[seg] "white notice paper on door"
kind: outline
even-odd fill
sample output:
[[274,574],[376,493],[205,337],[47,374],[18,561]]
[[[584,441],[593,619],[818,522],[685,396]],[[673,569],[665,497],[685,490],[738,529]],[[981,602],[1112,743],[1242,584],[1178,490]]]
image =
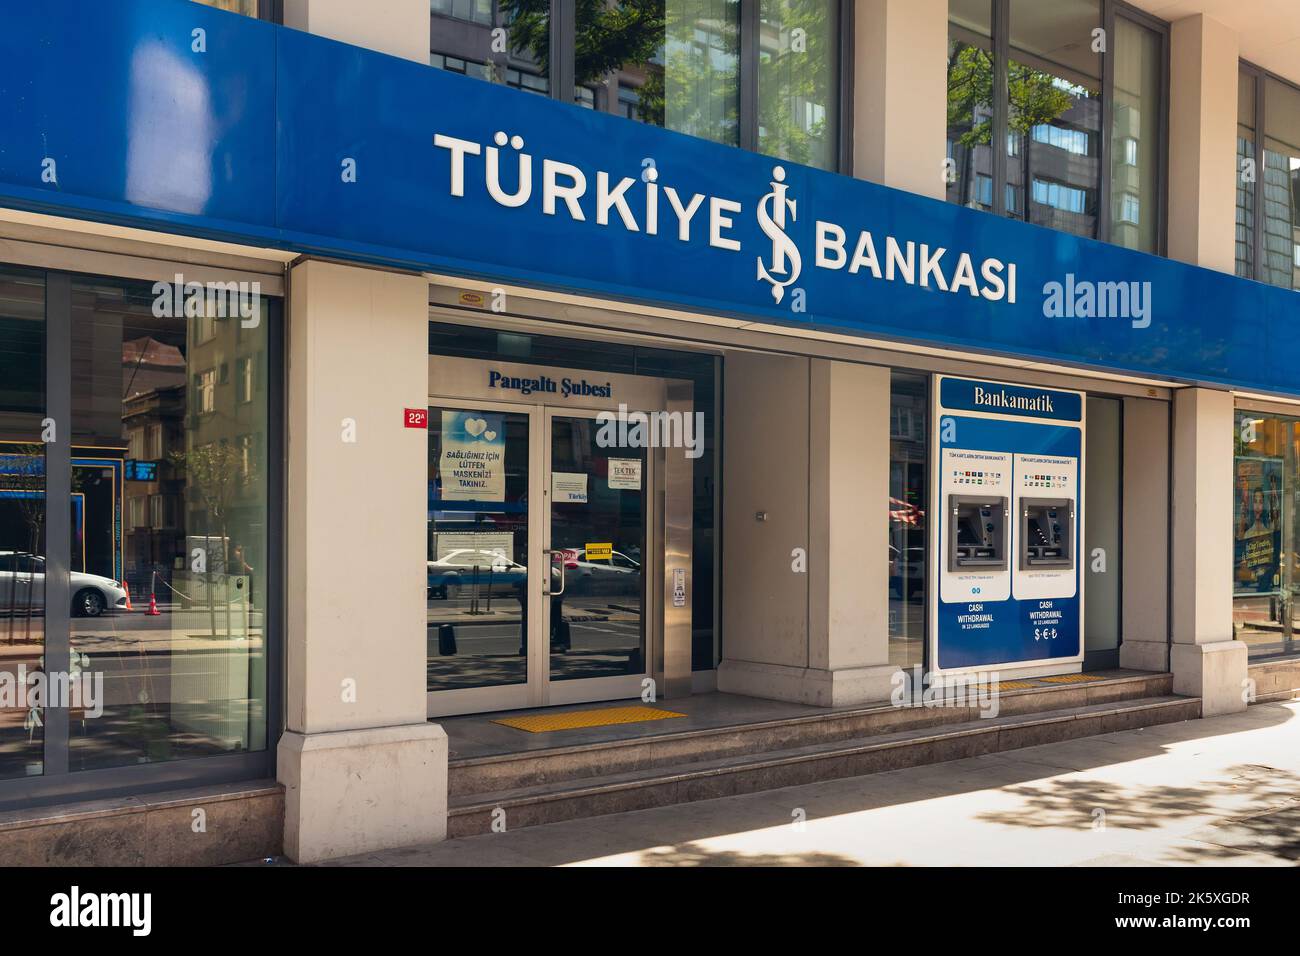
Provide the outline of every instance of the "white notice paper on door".
[[641,490],[642,463],[640,459],[609,458],[608,462],[608,487],[613,490]]
[[587,503],[588,499],[587,488],[587,481],[588,477],[586,473],[566,473],[552,472],[551,487],[552,502],[556,504],[571,503]]

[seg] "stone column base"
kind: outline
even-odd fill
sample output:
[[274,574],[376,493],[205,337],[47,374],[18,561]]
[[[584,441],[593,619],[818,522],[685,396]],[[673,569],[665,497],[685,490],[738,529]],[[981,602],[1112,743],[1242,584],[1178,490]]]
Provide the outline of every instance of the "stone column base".
[[723,660],[717,670],[717,689],[721,692],[828,707],[877,703],[888,704],[895,685],[894,675],[901,669],[892,663],[834,670],[803,668],[747,661]]
[[1233,640],[1203,644],[1171,644],[1170,661],[1173,674],[1173,691],[1177,694],[1202,698],[1202,717],[1245,711],[1247,704],[1248,649],[1246,644]]
[[284,852],[292,861],[308,863],[381,849],[441,841],[447,836],[448,740],[440,725],[425,722],[389,727],[309,734],[285,731],[280,741],[277,756],[277,777],[286,788]]
[[1169,643],[1165,641],[1154,641],[1132,640],[1126,638],[1120,646],[1119,662],[1121,668],[1162,673],[1169,673]]

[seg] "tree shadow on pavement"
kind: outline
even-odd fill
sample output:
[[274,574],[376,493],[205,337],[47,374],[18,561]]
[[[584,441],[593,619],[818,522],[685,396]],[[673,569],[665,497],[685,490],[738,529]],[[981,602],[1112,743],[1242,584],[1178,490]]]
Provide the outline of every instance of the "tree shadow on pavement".
[[850,858],[823,852],[775,854],[748,854],[727,850],[713,850],[696,843],[683,843],[670,847],[662,847],[646,851],[640,855],[639,863],[645,866],[682,867],[710,867],[714,866],[733,867],[787,867],[796,866],[841,867],[860,866],[859,862]]
[[1216,820],[1187,834],[1188,843],[1178,845],[1170,862],[1205,863],[1254,852],[1300,861],[1300,774],[1260,764],[1239,764],[1224,769],[1224,778],[1192,786],[1124,785],[1108,781],[1058,779],[1009,787],[1005,791],[1023,801],[1015,810],[982,812],[976,819],[1004,826],[1034,829],[1116,829],[1150,832],[1186,820],[1215,816]]

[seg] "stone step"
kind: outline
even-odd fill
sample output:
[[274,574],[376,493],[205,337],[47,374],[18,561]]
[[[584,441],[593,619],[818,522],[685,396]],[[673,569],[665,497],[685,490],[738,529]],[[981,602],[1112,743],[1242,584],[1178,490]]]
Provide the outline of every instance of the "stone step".
[[730,796],[952,760],[1119,731],[1199,718],[1199,698],[1159,696],[1014,715],[786,748],[633,770],[451,798],[449,809],[449,838],[491,832],[494,815],[503,810],[508,829]]
[[[886,703],[861,707],[836,709],[812,715],[674,732],[665,726],[663,733],[591,744],[468,758],[453,758],[449,765],[449,794],[452,799],[477,793],[494,792],[605,775],[858,738],[969,722],[980,717],[978,707],[897,707]],[[1002,691],[998,696],[999,716],[1010,716],[1167,695],[1172,692],[1172,674],[1137,674],[1084,682]]]

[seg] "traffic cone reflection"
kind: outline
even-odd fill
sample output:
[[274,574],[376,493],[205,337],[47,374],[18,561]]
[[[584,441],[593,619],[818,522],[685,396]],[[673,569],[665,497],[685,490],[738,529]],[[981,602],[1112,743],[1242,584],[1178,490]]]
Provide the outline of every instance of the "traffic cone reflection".
[[145,612],[147,616],[161,616],[157,606],[155,593],[150,593],[149,609]]
[[129,612],[134,610],[132,605],[129,585],[124,579],[120,584],[124,591],[126,596],[125,610]]

